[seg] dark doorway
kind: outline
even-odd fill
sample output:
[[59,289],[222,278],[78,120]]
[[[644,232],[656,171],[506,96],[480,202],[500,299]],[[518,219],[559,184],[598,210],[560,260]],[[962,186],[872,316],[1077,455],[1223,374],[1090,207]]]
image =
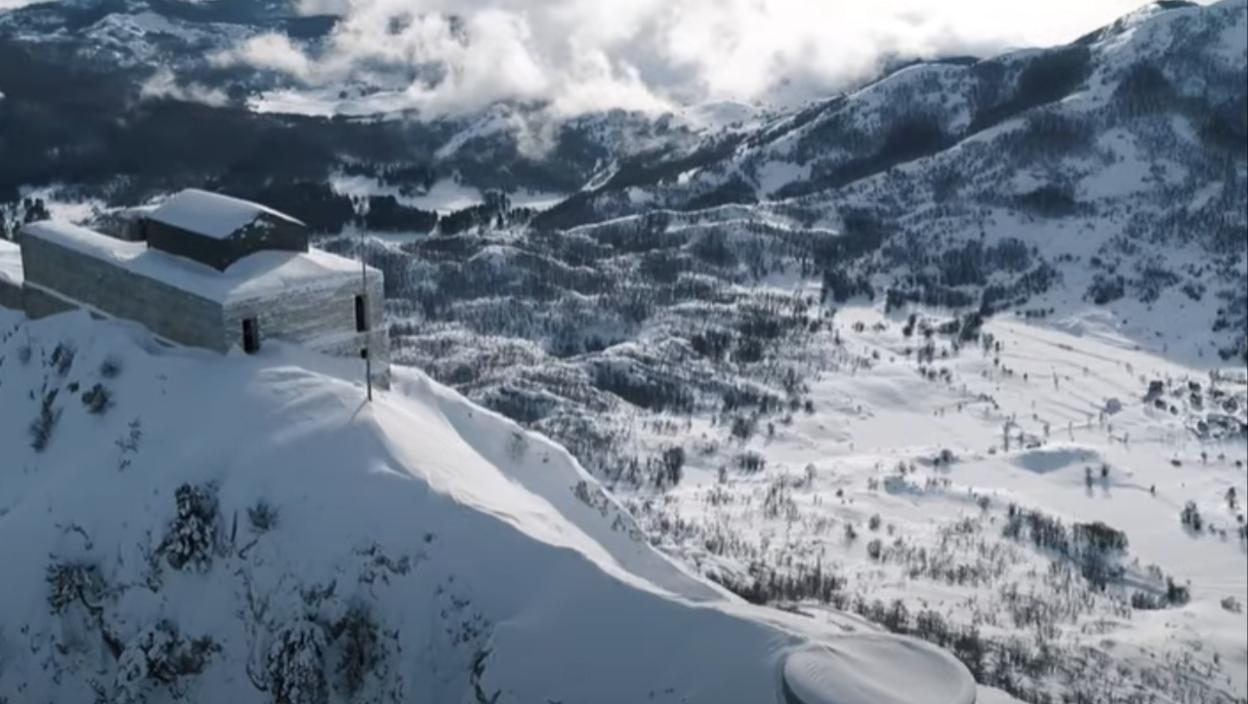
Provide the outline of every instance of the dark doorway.
[[355,308],[355,319],[357,332],[363,332],[367,330],[367,318],[366,297],[363,295],[357,295],[354,300]]
[[260,347],[260,341],[257,322],[256,318],[247,318],[242,321],[243,335],[243,351],[248,354],[253,354],[259,351]]

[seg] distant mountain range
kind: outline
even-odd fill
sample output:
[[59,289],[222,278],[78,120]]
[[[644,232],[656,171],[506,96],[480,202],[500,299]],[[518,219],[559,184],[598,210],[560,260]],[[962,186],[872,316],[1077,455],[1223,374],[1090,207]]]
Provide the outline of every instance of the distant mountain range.
[[[1195,507],[1234,528],[1245,422],[1241,370],[1248,357],[1248,0],[1155,3],[1065,46],[895,64],[875,81],[791,111],[720,102],[660,116],[614,110],[553,121],[542,104],[501,103],[454,118],[370,110],[368,86],[329,87],[295,102],[289,77],[210,61],[211,56],[261,32],[282,32],[305,46],[325,39],[337,19],[299,16],[283,1],[63,0],[0,13],[0,235],[49,213],[84,220],[194,185],[255,199],[296,215],[319,231],[318,247],[363,258],[384,270],[393,358],[562,445],[610,494],[586,494],[577,468],[519,430],[412,375],[415,398],[378,407],[397,428],[435,410],[454,425],[429,436],[483,454],[482,481],[445,484],[456,492],[516,490],[512,470],[551,457],[568,482],[527,489],[550,505],[517,526],[572,534],[568,516],[593,508],[579,551],[602,557],[577,577],[597,579],[601,564],[645,572],[605,544],[633,525],[684,568],[642,549],[648,579],[685,581],[685,567],[754,602],[792,607],[800,623],[808,606],[856,614],[949,648],[978,678],[1026,701],[1139,692],[1195,701],[1237,701],[1243,682],[1199,664],[1170,623],[1241,625],[1218,570],[1197,572],[1189,595],[1182,578],[1231,540],[1174,545]],[[7,433],[24,449],[30,424],[66,409],[63,439],[47,454],[18,454],[32,468],[59,456],[55,475],[24,473],[12,485],[33,493],[91,458],[78,438],[125,459],[131,411],[152,443],[203,409],[164,398],[165,384],[194,391],[201,373],[144,374],[151,357],[103,324],[58,319],[32,325],[37,345],[0,330]],[[442,559],[441,533],[412,577],[392,574],[391,547],[341,543],[344,575],[419,586],[442,615],[433,644],[381,630],[379,657],[433,647],[430,671],[457,673],[429,689],[429,698],[489,701],[494,692],[592,698],[578,681],[553,690],[525,678],[526,647],[490,648],[489,629],[550,604],[492,587],[499,572]],[[1064,520],[1120,522],[1137,552],[1161,564],[1142,584],[1093,585],[1018,538],[1019,521],[1061,526]],[[255,623],[331,663],[351,622],[347,595],[317,595],[330,572],[289,583],[265,568],[283,616]],[[156,638],[200,668],[275,660],[274,678],[299,658],[241,650],[243,617],[224,635],[188,620],[171,632],[145,604],[126,625],[131,659]],[[327,418],[339,418],[352,391],[343,374],[240,367],[226,359],[220,378],[256,388],[242,419],[289,395]],[[235,470],[221,487],[220,506],[256,510],[209,577],[251,593],[236,568],[253,533],[264,559],[281,560],[294,532],[266,532],[265,488]],[[53,391],[113,351],[128,365],[105,433]],[[145,456],[180,468],[159,482],[156,531],[213,478],[168,452]],[[10,505],[33,528],[41,570],[45,547],[75,555],[78,514],[57,505],[55,529]],[[135,571],[97,577],[64,559],[54,579],[120,597],[143,593]],[[1105,647],[1104,623],[1152,625],[1161,646],[1138,657]],[[48,662],[79,674],[48,635],[30,643],[0,623],[0,682],[9,670],[3,646],[42,648]],[[86,542],[143,531],[103,512]],[[1009,556],[1019,571],[979,575],[965,556]],[[772,644],[747,639],[751,674],[774,664]],[[290,529],[315,507],[315,494],[277,507]],[[703,682],[682,676],[650,698],[674,701]],[[415,461],[413,490],[422,496],[445,480]],[[896,549],[924,566],[908,578],[881,557]],[[76,372],[58,372],[62,338],[81,348]],[[175,568],[167,593],[194,599],[196,584]],[[202,634],[227,648],[196,662],[191,639]],[[43,692],[85,692],[91,683],[70,677],[62,689],[35,672]],[[305,602],[320,604],[315,628],[288,618]],[[874,557],[853,545],[858,528],[877,534]],[[649,585],[622,591],[656,614]],[[216,679],[212,693],[251,692],[245,683]],[[1244,652],[1238,634],[1205,656]],[[525,553],[553,559],[544,540],[525,540]],[[44,578],[27,574],[21,588],[42,599]],[[369,685],[379,697],[408,685],[393,679]],[[981,601],[993,623],[952,605]],[[76,484],[72,502],[94,501],[93,484]],[[43,615],[33,626],[46,635],[64,620]],[[1174,531],[1140,530],[1162,512]],[[1035,659],[1016,635],[1035,626]],[[1075,616],[1029,604],[1076,603]],[[158,419],[132,393],[171,411]],[[266,449],[285,428],[251,438]],[[722,616],[734,628],[755,629],[751,619]],[[449,520],[485,520],[456,506]],[[386,531],[388,514],[358,525]],[[482,494],[488,512],[512,505]],[[323,437],[300,425],[291,437]]]
[[[834,299],[866,294],[989,310],[1018,305],[1060,282],[1069,299],[1106,303],[1125,298],[1143,305],[1131,314],[1145,338],[1165,325],[1173,306],[1193,307],[1223,358],[1244,358],[1246,185],[1248,114],[1246,0],[1224,0],[1213,5],[1158,2],[1063,47],[903,64],[867,86],[790,112],[705,107],[660,117],[616,111],[551,122],[539,105],[499,104],[475,115],[424,120],[412,114],[339,117],[256,112],[257,100],[289,79],[252,69],[219,66],[208,58],[256,33],[279,30],[298,42],[315,43],[332,29],[336,18],[298,16],[287,1],[191,3],[170,0],[79,0],[36,4],[0,16],[0,202],[16,203],[24,189],[52,184],[111,205],[131,205],[184,185],[206,185],[294,210],[331,235],[352,222],[371,230],[428,231],[447,210],[425,194],[442,182],[472,193],[543,193],[548,210],[523,209],[505,221],[549,231],[671,210],[766,224],[778,214],[799,224],[841,231],[838,243],[812,256]],[[493,204],[440,221],[445,233],[504,220],[489,214],[527,203],[493,199]],[[353,203],[336,184],[354,178]]]

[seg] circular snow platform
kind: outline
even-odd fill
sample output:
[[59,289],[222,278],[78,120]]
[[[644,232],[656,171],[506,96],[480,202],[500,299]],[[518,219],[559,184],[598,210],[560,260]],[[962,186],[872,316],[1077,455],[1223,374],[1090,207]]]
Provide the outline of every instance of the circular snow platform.
[[782,666],[782,691],[784,704],[975,704],[977,684],[968,670],[948,653],[918,640],[882,635],[864,635],[827,645],[812,645],[789,653]]

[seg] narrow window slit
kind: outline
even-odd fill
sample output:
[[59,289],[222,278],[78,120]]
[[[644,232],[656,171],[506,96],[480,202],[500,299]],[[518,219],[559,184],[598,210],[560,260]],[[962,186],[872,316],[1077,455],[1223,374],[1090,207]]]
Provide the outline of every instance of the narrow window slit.
[[256,318],[245,318],[242,323],[243,351],[248,354],[253,354],[259,351],[260,347],[260,340],[257,322]]
[[357,332],[363,332],[367,330],[367,314],[366,297],[363,295],[356,295],[354,300],[355,308],[355,320]]

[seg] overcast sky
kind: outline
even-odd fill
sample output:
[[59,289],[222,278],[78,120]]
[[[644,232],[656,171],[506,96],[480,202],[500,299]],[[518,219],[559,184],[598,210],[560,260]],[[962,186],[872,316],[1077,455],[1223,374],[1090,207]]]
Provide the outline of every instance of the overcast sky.
[[887,58],[959,54],[989,55],[1013,47],[1052,45],[1069,41],[1141,6],[1134,0],[300,0],[304,12],[330,12],[344,16],[327,50],[310,56],[279,34],[259,37],[219,58],[222,63],[247,64],[289,73],[312,87],[355,83],[383,84],[400,91],[408,104],[437,113],[475,109],[501,99],[549,100],[557,113],[572,114],[608,107],[660,109],[684,103],[718,100],[761,101],[790,104],[833,92],[873,75]]

